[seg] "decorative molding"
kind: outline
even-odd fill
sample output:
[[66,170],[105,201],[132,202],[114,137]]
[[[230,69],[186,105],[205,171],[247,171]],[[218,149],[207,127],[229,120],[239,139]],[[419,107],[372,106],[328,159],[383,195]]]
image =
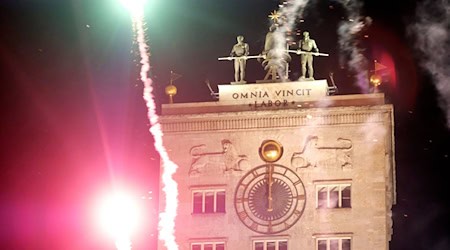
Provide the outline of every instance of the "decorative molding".
[[228,113],[220,116],[212,116],[206,115],[202,116],[196,115],[185,115],[161,117],[161,123],[164,133],[179,132],[212,131],[246,129],[257,129],[283,127],[314,126],[349,124],[374,123],[382,123],[390,120],[392,110],[372,110],[360,111],[352,110],[346,113],[337,111],[331,112],[308,112],[304,111],[300,114],[296,113],[286,114],[276,114],[276,116],[272,113],[264,116],[262,112],[258,115],[251,112],[248,114],[242,112],[233,114]]
[[282,240],[291,239],[292,237],[291,235],[287,234],[274,234],[269,236],[265,235],[260,235],[252,236],[249,238],[253,241],[264,240]]
[[319,185],[336,184],[347,184],[352,183],[352,179],[331,179],[329,180],[313,180],[313,184],[315,185]]
[[206,184],[202,185],[193,185],[189,186],[189,189],[192,191],[200,190],[211,189],[226,189],[227,185],[228,184],[213,184],[209,185]]
[[339,237],[353,237],[354,232],[337,232],[333,233],[332,232],[328,233],[314,233],[312,236],[312,238],[322,238]]
[[228,241],[228,237],[204,237],[200,238],[190,238],[188,239],[189,243],[202,243],[212,241],[210,242],[217,243],[226,243],[224,242]]

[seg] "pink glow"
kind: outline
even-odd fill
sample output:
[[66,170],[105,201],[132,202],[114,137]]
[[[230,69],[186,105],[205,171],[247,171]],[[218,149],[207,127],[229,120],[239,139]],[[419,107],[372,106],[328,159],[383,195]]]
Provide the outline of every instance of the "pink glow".
[[138,13],[134,13],[132,17],[134,28],[137,34],[137,39],[141,60],[141,65],[140,78],[144,85],[144,91],[143,95],[148,111],[147,115],[151,125],[150,131],[154,138],[155,142],[155,148],[159,153],[162,160],[162,177],[161,179],[163,187],[162,189],[165,194],[165,203],[164,212],[160,213],[159,228],[159,236],[161,240],[163,240],[166,247],[171,250],[178,249],[174,234],[175,220],[178,203],[177,198],[178,195],[177,184],[171,176],[176,172],[178,166],[170,160],[166,150],[163,145],[162,135],[163,135],[157,114],[156,113],[156,107],[153,94],[152,80],[147,76],[150,69],[150,65],[148,53],[149,51],[149,47],[146,43],[145,39],[143,11],[142,10]]
[[380,63],[387,67],[388,75],[389,77],[389,81],[392,85],[395,88],[397,84],[397,80],[396,69],[394,61],[391,55],[388,53],[384,51],[383,51],[380,56],[379,63]]

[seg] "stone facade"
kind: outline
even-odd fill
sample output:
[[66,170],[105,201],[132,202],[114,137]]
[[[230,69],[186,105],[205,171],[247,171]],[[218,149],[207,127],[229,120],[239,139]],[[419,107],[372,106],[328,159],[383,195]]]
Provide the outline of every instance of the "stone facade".
[[[254,241],[276,240],[287,241],[287,249],[318,249],[319,240],[327,238],[350,239],[352,249],[388,249],[392,233],[391,207],[395,202],[395,177],[393,123],[393,106],[384,104],[383,94],[347,96],[344,102],[340,96],[328,97],[327,107],[292,107],[288,108],[249,110],[248,106],[235,107],[218,103],[206,103],[165,105],[161,122],[164,135],[164,144],[172,160],[179,167],[173,178],[178,182],[179,204],[176,220],[175,236],[180,249],[191,249],[192,243],[213,242],[224,245],[226,249],[253,249]],[[284,152],[277,164],[293,171],[300,178],[304,188],[304,209],[297,213],[300,218],[287,229],[273,234],[258,232],[257,225],[252,229],[241,221],[246,215],[240,217],[236,197],[241,178],[254,168],[265,164],[257,151],[264,140],[275,140],[283,146]],[[194,212],[201,204],[194,205],[194,193],[211,192],[215,190],[225,194],[225,210],[212,213]],[[325,198],[337,208],[318,208]],[[350,186],[350,198],[342,191],[345,186]],[[214,199],[217,211],[222,204],[216,204],[220,199],[216,194]],[[336,188],[341,190],[338,194],[339,203],[334,198]],[[164,195],[160,194],[162,208],[164,203]],[[162,242],[157,249],[165,249]],[[207,198],[199,199],[205,204]],[[378,100],[376,104],[372,103],[374,98]],[[344,196],[351,200],[343,201]],[[171,109],[184,111],[177,112]]]

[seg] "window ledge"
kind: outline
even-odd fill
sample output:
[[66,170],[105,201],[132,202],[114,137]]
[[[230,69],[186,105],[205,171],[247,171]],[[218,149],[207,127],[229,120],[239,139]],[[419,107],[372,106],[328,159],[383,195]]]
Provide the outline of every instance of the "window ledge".
[[316,208],[316,211],[328,211],[326,212],[333,211],[348,211],[352,210],[352,207],[346,207],[344,208]]
[[226,214],[226,212],[217,212],[213,213],[191,213],[192,216],[221,216]]

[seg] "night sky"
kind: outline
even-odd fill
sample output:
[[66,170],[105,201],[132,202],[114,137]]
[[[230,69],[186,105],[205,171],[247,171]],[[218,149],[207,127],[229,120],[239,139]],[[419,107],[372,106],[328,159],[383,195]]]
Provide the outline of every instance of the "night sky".
[[[114,0],[1,0],[0,5],[0,32],[1,136],[0,249],[114,249],[113,241],[98,231],[92,218],[92,209],[99,197],[113,187],[126,187],[142,198],[142,205],[148,212],[142,229],[133,240],[134,249],[154,249],[156,236],[159,159],[154,149],[142,93],[142,83],[138,81],[139,60],[128,13]],[[397,205],[393,207],[394,234],[390,245],[391,249],[450,249],[450,189],[447,183],[450,176],[450,133],[445,121],[445,112],[438,106],[438,94],[430,73],[419,67],[420,57],[414,46],[414,35],[406,29],[415,19],[417,1],[374,0],[365,2],[360,15],[372,17],[372,24],[361,32],[358,42],[368,60],[388,63],[395,77],[390,74],[381,89],[395,109],[395,137],[397,181]],[[232,63],[216,60],[228,55],[237,35],[243,34],[253,56],[262,52],[265,35],[270,24],[267,17],[279,5],[277,0],[149,0],[146,8],[147,38],[150,45],[152,69],[157,104],[168,103],[168,98],[163,94],[171,70],[183,76],[174,83],[179,88],[175,102],[213,101],[204,82],[208,79],[216,90],[216,84],[230,82],[233,78]],[[330,57],[315,58],[316,79],[324,79],[333,71],[341,94],[360,93],[347,66],[340,64],[337,30],[338,23],[346,17],[346,11],[335,1],[316,1],[306,8],[303,22],[296,28],[309,31],[318,44],[321,52],[330,53]],[[248,62],[247,81],[263,79],[265,72],[256,60]],[[291,77],[299,76],[299,57],[292,56]]]

